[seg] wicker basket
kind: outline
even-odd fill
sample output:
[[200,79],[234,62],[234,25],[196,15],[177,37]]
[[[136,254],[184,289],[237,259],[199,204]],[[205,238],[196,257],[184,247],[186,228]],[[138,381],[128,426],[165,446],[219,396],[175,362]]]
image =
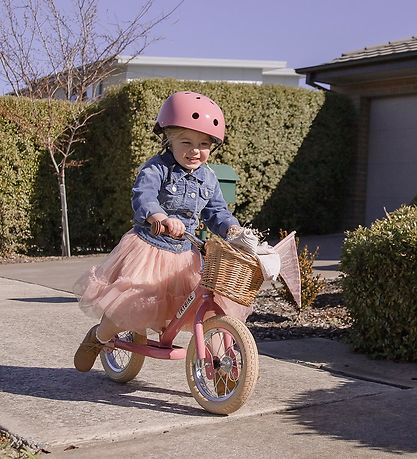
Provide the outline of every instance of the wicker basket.
[[235,248],[225,241],[216,237],[212,237],[205,245],[206,254],[204,258],[204,266],[201,285],[208,289],[236,302],[245,306],[249,306],[255,298],[260,288],[263,281],[262,272],[256,257]]

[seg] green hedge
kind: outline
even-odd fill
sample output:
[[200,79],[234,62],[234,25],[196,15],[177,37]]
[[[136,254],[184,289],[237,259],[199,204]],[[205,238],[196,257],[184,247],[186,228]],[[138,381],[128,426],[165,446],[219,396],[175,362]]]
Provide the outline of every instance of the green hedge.
[[345,300],[353,319],[351,340],[355,348],[372,356],[397,360],[417,361],[417,206],[403,206],[383,220],[378,220],[368,228],[359,227],[356,231],[348,232],[342,251],[341,268],[345,275],[343,279],[343,289]]
[[[20,137],[12,125],[0,120],[0,253],[7,254],[24,250],[31,238],[31,227],[29,215],[32,207],[32,192],[39,161],[37,153],[33,145],[25,137]],[[15,191],[19,193],[18,198]]]
[[[71,240],[74,251],[110,250],[131,224],[130,192],[138,166],[159,150],[159,139],[151,132],[161,103],[174,91],[189,90],[204,93],[217,101],[224,111],[227,125],[225,144],[209,161],[230,164],[239,175],[235,213],[242,223],[252,223],[262,229],[270,228],[273,235],[281,228],[307,233],[330,232],[341,229],[346,189],[349,184],[349,171],[355,140],[355,113],[349,101],[343,96],[297,88],[219,83],[181,82],[174,80],[147,80],[133,82],[110,91],[92,110],[99,112],[91,120],[85,141],[78,149],[75,158],[82,167],[67,169],[67,189]],[[0,251],[28,251],[31,247],[44,252],[59,251],[60,231],[57,188],[47,156],[26,133],[8,122],[0,125],[1,135],[17,135],[6,142],[2,142],[0,164],[10,162],[12,169],[17,156],[25,157],[33,149],[33,160],[21,162],[22,174],[29,177],[26,185],[16,182],[12,175],[2,174],[9,196],[26,196],[19,204],[20,218],[8,216],[12,210],[4,214],[1,232],[2,244]],[[0,205],[5,206],[7,202],[3,192]],[[62,104],[62,111],[68,110],[67,104]]]
[[[111,91],[99,105],[101,113],[94,119],[81,155],[88,163],[87,167],[74,172],[79,176],[73,180],[91,184],[90,205],[77,220],[81,224],[71,232],[78,245],[90,233],[89,246],[111,247],[131,225],[130,191],[138,166],[159,150],[159,140],[152,132],[155,118],[163,101],[174,91],[189,90],[203,93],[214,99],[223,109],[227,125],[225,144],[209,161],[216,163],[226,163],[232,166],[239,176],[235,214],[242,223],[252,223],[262,229],[270,228],[272,233],[277,233],[280,228],[296,229],[303,233],[330,232],[341,229],[346,189],[349,183],[349,172],[355,140],[355,113],[349,101],[344,96],[280,86],[261,86],[241,84],[187,82],[171,80],[136,81]],[[95,234],[89,232],[93,226]]]
[[[39,147],[38,134],[46,125],[46,120],[51,119],[50,131],[52,135],[65,129],[67,121],[73,112],[73,105],[58,100],[49,105],[45,100],[34,103],[29,99],[6,96],[0,99],[0,255],[8,255],[14,253],[60,253],[60,204],[57,182],[48,152]],[[52,113],[50,118],[47,113]]]

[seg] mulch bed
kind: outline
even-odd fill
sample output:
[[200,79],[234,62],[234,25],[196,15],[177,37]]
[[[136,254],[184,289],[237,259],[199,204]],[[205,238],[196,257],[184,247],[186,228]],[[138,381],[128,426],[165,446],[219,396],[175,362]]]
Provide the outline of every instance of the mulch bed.
[[247,321],[248,326],[257,341],[268,340],[283,340],[307,337],[321,337],[331,339],[342,339],[346,334],[351,324],[351,320],[348,311],[344,305],[341,286],[338,280],[325,280],[323,289],[317,297],[313,305],[308,308],[300,309],[281,298],[277,289],[272,288],[260,292],[254,304],[254,311],[249,317]]

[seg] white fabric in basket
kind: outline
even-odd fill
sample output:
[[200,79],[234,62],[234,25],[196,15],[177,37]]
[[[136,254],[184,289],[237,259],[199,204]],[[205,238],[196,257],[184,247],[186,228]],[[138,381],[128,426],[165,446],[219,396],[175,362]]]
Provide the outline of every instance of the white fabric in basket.
[[280,256],[275,252],[273,248],[266,243],[259,244],[259,239],[250,228],[244,228],[239,234],[234,237],[229,239],[228,241],[231,245],[257,257],[259,261],[264,280],[276,280],[279,274],[281,266]]

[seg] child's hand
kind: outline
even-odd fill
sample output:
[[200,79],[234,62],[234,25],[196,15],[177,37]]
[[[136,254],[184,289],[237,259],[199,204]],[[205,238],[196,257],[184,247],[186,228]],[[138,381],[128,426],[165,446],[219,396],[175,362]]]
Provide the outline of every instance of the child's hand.
[[183,224],[181,220],[174,218],[165,218],[161,223],[166,227],[166,231],[171,237],[178,238],[182,237],[186,229],[184,224]]

